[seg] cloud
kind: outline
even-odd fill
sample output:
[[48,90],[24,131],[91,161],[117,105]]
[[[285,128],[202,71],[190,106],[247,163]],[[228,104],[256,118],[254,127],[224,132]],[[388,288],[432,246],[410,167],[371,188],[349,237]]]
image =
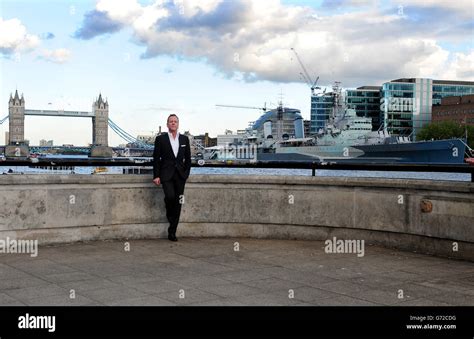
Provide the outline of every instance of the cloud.
[[474,48],[470,52],[466,53],[455,53],[452,57],[448,62],[444,72],[439,75],[443,79],[474,79]]
[[474,12],[474,6],[472,0],[458,0],[454,1],[442,0],[444,1],[436,0],[422,0],[424,1],[416,0],[391,0],[397,6],[409,7],[414,8],[425,8],[440,9],[444,11],[444,12],[449,11],[455,13],[459,16],[472,20],[473,10]]
[[55,38],[55,35],[53,33],[49,32],[41,34],[41,39],[46,40],[50,40]]
[[124,27],[131,27],[132,41],[144,47],[142,58],[152,58],[163,55],[167,55],[190,60],[204,60],[229,77],[235,76],[246,81],[268,80],[279,82],[299,82],[301,69],[290,49],[295,47],[313,78],[320,75],[320,83],[329,84],[338,79],[348,86],[374,84],[400,77],[438,77],[446,73],[446,68],[455,70],[453,74],[460,79],[472,79],[472,74],[467,67],[470,54],[443,49],[440,45],[445,41],[472,45],[472,9],[470,1],[445,2],[405,0],[394,0],[388,3],[369,0],[342,0],[334,2],[323,2],[320,9],[294,5],[286,6],[277,0],[254,1],[242,0],[160,1],[147,5],[141,5],[135,0],[120,1],[118,6],[112,0],[102,0],[97,2],[96,8],[85,16],[81,27],[76,33],[76,37],[86,39],[115,32]]
[[174,111],[179,107],[168,107],[153,105],[147,105],[149,106],[138,108],[137,109],[137,110],[142,111],[161,111],[170,112]]
[[[28,33],[26,27],[17,19],[4,20],[0,17],[0,53],[9,58],[14,54],[15,56],[19,56],[23,53],[30,52],[37,50],[40,45],[42,40],[47,40],[54,39],[55,35],[50,32],[40,34],[40,36]],[[70,59],[72,51],[62,48],[54,50],[49,50],[45,49],[41,51],[36,51],[35,53],[38,57],[38,59],[60,64],[64,63]]]
[[191,16],[184,15],[186,10],[180,3],[175,4],[171,2],[165,5],[169,12],[170,15],[158,21],[155,28],[160,31],[172,30],[183,31],[198,28],[210,28],[214,30],[222,30],[231,31],[235,30],[235,26],[244,23],[250,2],[228,1],[224,1],[217,4],[217,6],[208,12],[204,11],[202,8],[198,8],[196,12]]
[[27,33],[26,27],[16,18],[8,20],[3,20],[3,18],[0,18],[0,53],[6,55],[10,55],[19,52],[28,51],[33,49],[40,44],[40,38],[35,35]]
[[111,20],[106,13],[94,10],[87,13],[85,15],[83,26],[74,33],[74,37],[77,38],[86,40],[91,39],[97,36],[108,33],[113,33],[119,31],[123,26],[123,24],[119,22]]
[[469,78],[474,79],[474,48],[469,54],[459,53],[455,53],[455,59],[452,64],[453,68],[456,73],[456,78]]
[[43,50],[41,53],[40,58],[42,59],[53,63],[62,64],[66,62],[70,59],[71,55],[72,54],[70,50],[62,48],[54,50]]

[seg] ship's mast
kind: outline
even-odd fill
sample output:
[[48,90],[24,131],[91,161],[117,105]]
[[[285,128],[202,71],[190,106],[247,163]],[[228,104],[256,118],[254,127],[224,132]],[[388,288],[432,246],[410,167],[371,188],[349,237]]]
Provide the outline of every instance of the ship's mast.
[[333,92],[333,100],[332,119],[334,123],[336,119],[336,117],[341,117],[341,114],[340,114],[343,109],[343,99],[341,93],[340,82],[336,80],[332,88]]
[[281,89],[280,94],[279,101],[277,109],[277,122],[276,120],[277,128],[277,140],[281,140],[282,139],[283,129],[283,125],[282,127],[283,121],[283,115],[284,111],[283,102],[283,92]]

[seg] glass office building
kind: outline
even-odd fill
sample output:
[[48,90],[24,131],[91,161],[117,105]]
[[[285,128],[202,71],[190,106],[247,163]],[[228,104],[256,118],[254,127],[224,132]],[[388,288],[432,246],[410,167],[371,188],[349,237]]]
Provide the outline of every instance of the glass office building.
[[311,98],[310,134],[317,134],[318,130],[325,127],[326,122],[332,115],[334,104],[334,97],[333,93],[324,93],[322,94],[312,95]]
[[357,116],[363,117],[367,117],[372,118],[372,130],[378,130],[381,124],[383,117],[382,115],[381,117],[380,102],[382,86],[363,86],[356,89],[349,89],[345,91],[345,103],[348,108],[352,108],[356,110]]
[[[441,98],[449,96],[460,96],[474,94],[474,81],[435,80],[426,78],[403,78],[384,83],[381,87],[375,86],[363,86],[356,89],[348,89],[343,92],[344,101],[347,107],[355,109],[358,116],[371,117],[373,130],[377,130],[381,127],[386,128],[391,134],[411,137],[415,139],[418,131],[424,126],[432,121],[432,107],[441,104]],[[334,105],[334,93],[311,95],[311,134],[316,133],[319,129],[324,127],[326,122],[331,115]]]
[[449,96],[461,96],[465,95],[474,94],[474,82],[466,81],[460,81],[438,80],[433,80],[433,86],[432,90],[433,96],[433,105],[441,105],[441,98]]
[[380,109],[383,116],[383,121],[388,131],[393,134],[397,135],[410,136],[415,139],[417,133],[422,127],[431,122],[432,106],[440,104],[442,98],[448,96],[459,96],[474,93],[474,82],[443,80],[435,80],[424,78],[405,78],[391,81],[383,84]]
[[399,79],[383,84],[382,89],[382,93],[380,109],[383,116],[384,127],[392,134],[395,134],[405,136],[411,135],[413,128],[413,110],[415,99],[415,82],[403,81],[408,79]]

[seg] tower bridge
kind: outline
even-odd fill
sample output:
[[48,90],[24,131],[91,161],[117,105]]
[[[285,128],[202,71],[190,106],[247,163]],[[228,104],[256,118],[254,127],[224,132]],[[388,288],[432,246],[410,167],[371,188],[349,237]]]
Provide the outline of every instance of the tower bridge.
[[[151,156],[155,146],[138,139],[123,129],[109,118],[109,105],[107,99],[105,101],[101,95],[93,102],[91,111],[58,110],[40,109],[30,109],[25,107],[25,100],[23,94],[20,97],[16,89],[14,96],[11,93],[9,101],[9,114],[0,119],[0,126],[9,119],[9,135],[6,146],[0,146],[0,154],[4,153],[7,158],[27,157],[32,153],[40,153],[46,150],[54,149],[59,152],[66,151],[84,154],[88,154],[93,157],[102,157],[109,158],[116,154],[127,154],[139,156]],[[27,145],[24,134],[25,126],[25,115],[36,116],[75,117],[92,118],[92,147],[84,146],[47,146],[43,147],[39,146],[31,146]],[[110,147],[108,143],[108,127],[114,132],[131,147]]]
[[[108,145],[109,107],[108,101],[103,99],[101,94],[93,103],[91,111],[42,110],[36,109],[26,109],[24,95],[19,96],[17,89],[14,96],[10,95],[9,104],[9,135],[8,144],[5,148],[5,155],[8,157],[24,157],[29,155],[29,149],[25,142],[25,115],[39,116],[76,117],[84,117],[92,119],[92,141],[91,156],[98,157],[112,157],[112,149]],[[2,123],[7,119],[5,118]]]
[[28,109],[30,110],[25,110],[25,115],[47,116],[56,116],[65,117],[63,116],[72,117],[93,117],[95,116],[93,112],[81,111],[75,111],[53,110],[36,110]]

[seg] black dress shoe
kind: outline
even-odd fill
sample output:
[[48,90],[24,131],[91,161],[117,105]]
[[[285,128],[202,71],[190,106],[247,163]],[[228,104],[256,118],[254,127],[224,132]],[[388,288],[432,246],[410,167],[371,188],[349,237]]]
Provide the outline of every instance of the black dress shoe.
[[178,241],[178,240],[176,236],[172,234],[170,234],[169,233],[168,238],[170,241],[174,241],[174,242]]

